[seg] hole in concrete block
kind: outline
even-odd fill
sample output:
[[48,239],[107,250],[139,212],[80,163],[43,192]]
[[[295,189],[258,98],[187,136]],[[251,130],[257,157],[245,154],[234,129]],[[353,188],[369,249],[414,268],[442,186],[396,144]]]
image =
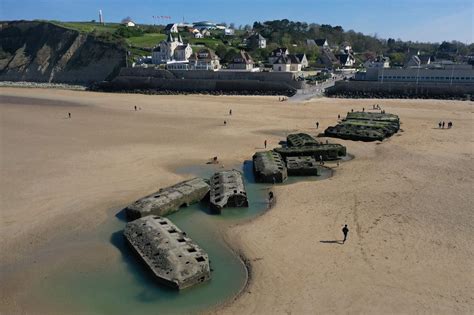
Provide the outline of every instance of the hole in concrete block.
[[155,195],[154,198],[158,198],[162,195]]
[[197,259],[195,260],[199,262],[203,262],[206,260],[201,256],[194,258]]
[[194,248],[190,248],[186,250],[190,253],[196,252],[196,249]]
[[168,223],[165,221],[160,221],[159,223],[162,225],[166,225]]
[[176,229],[172,229],[167,231],[170,233],[177,233],[177,230]]
[[156,216],[152,217],[155,219],[160,219],[162,217]]
[[186,241],[185,240],[184,238],[179,238],[181,239],[176,240],[181,243]]

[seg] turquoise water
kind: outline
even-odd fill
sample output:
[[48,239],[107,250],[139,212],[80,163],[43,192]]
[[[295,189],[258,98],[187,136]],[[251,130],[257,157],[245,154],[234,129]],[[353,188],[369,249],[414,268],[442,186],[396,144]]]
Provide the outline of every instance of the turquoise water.
[[[93,234],[72,242],[63,240],[63,243],[71,244],[86,256],[92,248],[98,248],[93,259],[97,259],[96,266],[94,261],[88,265],[72,264],[74,268],[63,267],[51,277],[44,280],[33,290],[39,292],[42,303],[55,310],[65,310],[69,313],[98,314],[177,314],[198,312],[219,304],[238,294],[247,281],[247,271],[239,257],[225,244],[219,232],[220,228],[243,219],[254,217],[264,212],[268,207],[267,198],[271,185],[255,183],[252,170],[252,161],[247,161],[241,166],[235,167],[243,170],[249,202],[249,208],[228,208],[222,211],[222,215],[210,215],[205,205],[197,204],[185,208],[167,217],[184,231],[208,253],[211,262],[212,274],[211,281],[183,291],[175,291],[156,283],[148,270],[126,245],[122,233],[125,223],[123,211],[115,210],[111,211],[110,218]],[[178,169],[178,173],[208,178],[221,168],[217,165],[192,166]],[[303,180],[322,180],[332,175],[332,170],[322,169],[322,176],[314,177],[291,177],[287,183]],[[100,247],[109,250],[111,247],[119,252],[119,258],[103,261],[107,255],[100,256]]]

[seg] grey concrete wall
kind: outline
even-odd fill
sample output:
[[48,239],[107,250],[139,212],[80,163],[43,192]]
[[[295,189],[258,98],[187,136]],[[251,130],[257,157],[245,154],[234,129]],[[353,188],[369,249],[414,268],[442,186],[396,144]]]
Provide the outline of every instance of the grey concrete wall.
[[339,81],[332,87],[327,89],[326,93],[329,95],[355,95],[359,93],[369,93],[385,95],[428,96],[463,96],[467,94],[474,94],[474,84],[459,84],[439,83],[422,83],[418,84],[405,82],[375,82],[353,81]]
[[165,70],[150,68],[122,68],[120,72],[120,76],[134,77],[146,77],[188,80],[204,80],[227,81],[244,81],[277,82],[282,82],[296,89],[301,88],[303,83],[299,81],[295,81],[295,76],[293,73],[275,72],[251,72],[235,71],[237,72],[229,71],[197,71],[175,70]]
[[107,91],[132,90],[148,90],[165,91],[188,92],[226,92],[250,94],[269,93],[273,92],[278,93],[287,94],[288,91],[294,89],[286,83],[288,82],[266,82],[251,80],[206,80],[184,79],[170,79],[151,77],[123,76],[119,76],[110,83],[102,86],[100,88]]

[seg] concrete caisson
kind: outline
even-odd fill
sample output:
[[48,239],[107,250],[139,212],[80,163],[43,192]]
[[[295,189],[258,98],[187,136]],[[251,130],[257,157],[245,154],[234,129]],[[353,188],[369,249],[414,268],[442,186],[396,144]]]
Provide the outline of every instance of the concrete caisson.
[[210,195],[210,207],[213,212],[220,213],[224,207],[248,207],[248,199],[243,180],[242,173],[236,170],[227,170],[215,173],[211,178],[210,182],[211,186]]
[[312,145],[319,145],[319,142],[311,136],[307,134],[303,133],[299,133],[295,134],[289,134],[287,137],[287,146],[290,147],[298,147]]
[[287,169],[283,160],[280,154],[274,151],[256,152],[253,157],[253,166],[256,182],[273,183],[281,183],[285,181],[288,176]]
[[344,120],[337,125],[328,127],[325,131],[325,135],[329,137],[334,137],[358,141],[381,141],[385,138],[391,136],[400,130],[400,121],[397,115],[385,113],[363,112],[349,112]]
[[320,144],[318,145],[312,145],[297,147],[282,147],[273,149],[277,152],[285,159],[288,157],[299,156],[310,156],[314,157],[318,160],[322,159],[325,160],[334,160],[346,156],[346,147],[339,144]]
[[318,176],[318,164],[315,158],[311,156],[296,156],[294,157],[287,157],[287,167],[289,176]]
[[138,200],[126,208],[125,209],[128,220],[132,220],[152,214],[162,216],[177,211],[180,207],[189,205],[200,201],[206,197],[210,190],[209,184],[203,178],[195,178],[181,182],[175,185],[161,189],[159,191]]
[[151,215],[136,220],[127,224],[124,231],[124,235],[128,243],[153,273],[158,281],[173,288],[180,289],[184,289],[206,281],[211,278],[209,259],[207,253],[203,250],[184,233],[168,219],[158,216]]

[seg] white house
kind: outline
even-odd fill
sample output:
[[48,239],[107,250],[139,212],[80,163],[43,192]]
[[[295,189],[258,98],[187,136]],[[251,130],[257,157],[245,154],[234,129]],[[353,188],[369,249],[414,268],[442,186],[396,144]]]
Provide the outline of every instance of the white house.
[[194,33],[194,38],[199,38],[199,39],[204,37],[202,33],[198,31]]
[[353,66],[355,63],[355,59],[353,55],[349,53],[345,53],[347,54],[341,54],[337,55],[337,59],[338,58],[341,65],[341,66],[346,67],[353,67]]
[[153,64],[162,64],[167,63],[173,61],[187,61],[192,53],[192,49],[190,45],[184,43],[180,35],[174,37],[169,33],[166,41],[161,41],[158,46],[153,49],[152,56],[152,60]]
[[254,34],[247,39],[247,44],[249,47],[250,48],[266,48],[266,39],[262,36],[259,34]]
[[327,40],[328,39],[322,38],[324,39],[315,39],[314,41],[317,46],[321,48],[329,48],[329,44]]
[[368,60],[364,63],[364,67],[367,69],[378,68],[389,68],[390,66],[390,58],[388,57],[379,56],[374,59],[370,60]]
[[254,67],[254,62],[250,55],[246,52],[242,50],[241,50],[238,56],[234,57],[231,63],[229,63],[229,69],[242,70],[252,70]]
[[301,53],[303,54],[296,54],[296,56],[299,60],[301,64],[301,67],[304,68],[308,67],[309,65],[309,63],[305,53]]
[[189,59],[189,70],[207,70],[216,71],[221,68],[220,61],[219,57],[211,50],[207,48],[202,49],[196,53],[193,53]]
[[418,51],[418,54],[414,55],[413,55],[405,62],[404,66],[407,68],[412,67],[416,67],[425,66],[431,64],[432,60],[432,56],[428,55],[421,55]]
[[274,64],[277,59],[281,56],[288,56],[289,52],[289,50],[285,47],[280,47],[282,48],[277,48],[271,52],[269,58],[268,56],[268,61],[270,64]]
[[273,71],[280,72],[297,72],[301,71],[302,67],[301,60],[300,62],[299,58],[295,55],[290,54],[286,56],[281,56],[277,59],[273,65]]
[[224,35],[227,36],[231,36],[235,35],[235,30],[231,28],[225,28],[224,31]]
[[122,25],[126,26],[127,27],[135,27],[136,25],[137,24],[130,19],[126,19],[122,21]]

